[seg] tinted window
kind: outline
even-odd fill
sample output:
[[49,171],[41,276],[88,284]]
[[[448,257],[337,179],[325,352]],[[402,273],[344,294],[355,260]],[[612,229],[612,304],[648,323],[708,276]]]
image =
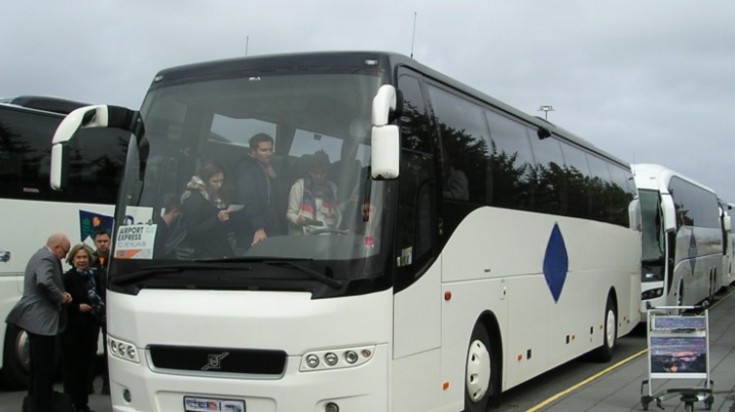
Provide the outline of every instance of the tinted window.
[[559,141],[552,137],[541,139],[537,138],[535,132],[531,129],[527,129],[532,143],[533,151],[536,162],[534,169],[536,187],[534,199],[534,209],[542,213],[561,214],[567,214],[567,205],[566,176],[563,168],[564,164]]
[[467,201],[483,204],[487,201],[487,194],[490,180],[489,157],[489,135],[482,108],[463,98],[436,87],[429,86],[429,92],[441,138],[443,153],[443,198]]
[[413,77],[404,75],[399,78],[399,86],[404,98],[404,105],[400,120],[400,127],[402,148],[426,153],[430,153],[432,141],[430,132],[431,128],[430,119],[428,118],[426,108],[418,80]]
[[609,169],[611,177],[611,184],[608,195],[611,204],[609,222],[625,226],[629,225],[629,215],[628,208],[629,204],[634,198],[636,194],[636,190],[633,181],[632,173],[629,168],[624,168],[614,164],[610,164]]
[[399,194],[395,251],[397,258],[396,267],[395,291],[402,290],[420,277],[427,262],[431,259],[437,225],[434,223],[437,219],[434,208],[435,178],[435,164],[432,147],[431,123],[426,111],[424,101],[417,78],[403,74],[399,79],[398,85],[404,96],[404,109],[400,123],[402,141],[401,170],[399,181],[400,190]]
[[590,214],[589,181],[590,181],[589,168],[587,161],[587,154],[579,148],[568,143],[562,142],[561,144],[565,162],[564,168],[567,182],[568,205],[567,214],[570,216],[582,218],[589,218]]
[[68,147],[69,157],[69,181],[64,191],[57,192],[50,189],[49,184],[51,140],[56,128],[63,116],[51,113],[0,106],[0,173],[3,183],[0,187],[0,196],[10,198],[111,204],[115,201],[123,167],[128,138],[125,133],[110,129],[84,129],[78,132],[76,137]]
[[719,215],[719,207],[717,201],[716,195],[700,187],[694,185],[679,178],[673,177],[670,182],[669,191],[673,198],[676,208],[678,225],[715,228],[720,228]]
[[493,178],[492,187],[491,204],[495,206],[526,210],[531,210],[533,206],[533,159],[531,151],[527,128],[505,116],[491,111],[485,111],[492,138],[491,150],[492,156],[492,174]]
[[606,161],[595,155],[589,154],[588,161],[590,168],[590,177],[589,188],[591,203],[591,218],[600,221],[607,221],[609,202],[607,191],[611,181],[610,175]]

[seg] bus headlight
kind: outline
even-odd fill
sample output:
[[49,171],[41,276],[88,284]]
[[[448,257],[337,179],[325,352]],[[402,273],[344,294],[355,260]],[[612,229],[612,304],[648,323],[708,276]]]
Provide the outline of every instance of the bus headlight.
[[647,300],[659,297],[663,295],[663,288],[654,288],[656,289],[651,289],[644,292],[642,292],[641,299],[643,300]]
[[306,359],[306,364],[308,367],[313,369],[318,367],[320,362],[318,356],[314,354],[310,354],[306,356],[305,361]]
[[132,344],[110,336],[108,334],[107,345],[108,343],[109,354],[114,357],[117,358],[136,363],[139,363],[137,348]]
[[346,368],[363,364],[369,361],[372,357],[375,350],[375,346],[366,346],[362,347],[335,349],[331,349],[309,352],[302,357],[300,368],[300,372]]

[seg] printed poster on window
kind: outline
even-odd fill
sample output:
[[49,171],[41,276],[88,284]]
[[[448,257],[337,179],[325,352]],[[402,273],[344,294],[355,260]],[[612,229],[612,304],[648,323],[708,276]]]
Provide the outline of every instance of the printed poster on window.
[[120,226],[117,235],[115,250],[115,258],[120,259],[152,259],[153,255],[155,239],[155,235],[157,228],[156,224],[137,224],[133,225]]

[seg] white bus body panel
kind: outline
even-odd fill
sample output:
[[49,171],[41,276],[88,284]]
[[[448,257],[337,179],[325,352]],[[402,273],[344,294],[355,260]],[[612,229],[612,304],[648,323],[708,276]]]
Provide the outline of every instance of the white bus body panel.
[[[281,292],[202,290],[166,290],[144,289],[134,296],[108,291],[109,312],[108,317],[109,336],[127,341],[137,346],[141,365],[110,356],[112,402],[114,411],[166,411],[181,410],[184,396],[195,396],[244,400],[248,411],[258,412],[315,410],[329,400],[338,402],[343,410],[362,411],[388,410],[388,368],[391,351],[389,343],[392,332],[392,290],[355,297],[311,300],[309,293]],[[203,378],[202,374],[182,372],[154,371],[149,363],[147,347],[152,344],[169,344],[197,347],[268,349],[282,350],[287,353],[285,373],[278,380],[249,376]],[[345,348],[375,344],[375,353],[370,361],[358,367],[316,372],[299,372],[301,358],[307,351]],[[132,402],[128,403],[121,397],[124,388],[132,392]]]
[[[455,399],[463,399],[464,359],[466,352],[448,348],[467,347],[476,320],[485,311],[492,311],[499,324],[504,355],[502,390],[507,389],[602,345],[604,312],[608,295],[612,289],[617,297],[618,336],[627,335],[639,321],[640,283],[640,232],[609,224],[572,218],[493,208],[481,208],[469,215],[456,230],[443,251],[443,289],[452,293],[452,300],[444,302],[442,310],[443,324],[442,334],[443,376],[448,380]],[[569,268],[559,300],[555,303],[542,271],[544,257],[551,232],[555,224],[559,225],[568,253]]]

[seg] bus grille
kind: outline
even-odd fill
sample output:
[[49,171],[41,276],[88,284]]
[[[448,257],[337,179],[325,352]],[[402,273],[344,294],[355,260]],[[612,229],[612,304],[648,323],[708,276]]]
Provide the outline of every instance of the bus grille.
[[286,352],[277,350],[243,349],[200,347],[192,347],[157,345],[149,345],[150,361],[154,369],[161,370],[184,371],[209,374],[227,374],[282,375],[286,364]]

